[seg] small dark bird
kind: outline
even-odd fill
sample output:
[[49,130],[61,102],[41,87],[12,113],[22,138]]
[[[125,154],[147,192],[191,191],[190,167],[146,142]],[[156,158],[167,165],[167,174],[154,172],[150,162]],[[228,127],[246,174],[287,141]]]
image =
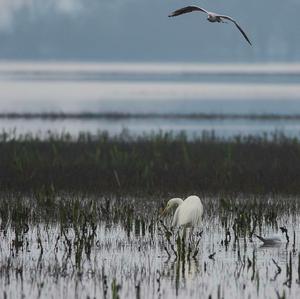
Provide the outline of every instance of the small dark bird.
[[263,242],[264,245],[269,246],[275,245],[279,244],[283,242],[281,238],[279,237],[281,236],[276,235],[267,237],[263,237],[256,234],[253,235],[256,236],[259,240]]

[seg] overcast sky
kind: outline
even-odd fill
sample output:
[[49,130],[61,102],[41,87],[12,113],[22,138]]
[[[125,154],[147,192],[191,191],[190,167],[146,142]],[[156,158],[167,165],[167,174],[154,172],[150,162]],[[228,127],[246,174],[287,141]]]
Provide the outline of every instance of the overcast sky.
[[[300,40],[299,36],[300,20],[299,16],[300,6],[300,0],[253,0],[249,1],[233,0],[207,0],[191,2],[184,0],[27,0],[0,0],[0,59],[42,59],[124,61],[194,61],[203,62],[222,61],[226,62],[257,61],[300,61]],[[197,4],[211,10],[230,15],[237,19],[248,34],[253,43],[253,47],[249,47],[237,29],[231,24],[210,24],[205,19],[205,14],[195,13],[170,19],[167,16],[170,11],[189,4]]]

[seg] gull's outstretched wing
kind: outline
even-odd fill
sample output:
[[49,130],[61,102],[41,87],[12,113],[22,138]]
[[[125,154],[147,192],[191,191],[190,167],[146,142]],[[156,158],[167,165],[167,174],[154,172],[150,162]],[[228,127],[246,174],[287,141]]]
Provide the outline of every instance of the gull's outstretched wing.
[[186,6],[188,7],[184,7],[175,11],[171,13],[168,17],[172,17],[179,16],[179,15],[189,13],[195,11],[199,11],[203,12],[208,13],[206,10],[200,7],[196,6]]
[[240,26],[235,20],[228,16],[222,15],[216,15],[219,17],[230,21],[234,23],[239,30],[250,45],[252,45],[252,44],[248,37],[241,27]]

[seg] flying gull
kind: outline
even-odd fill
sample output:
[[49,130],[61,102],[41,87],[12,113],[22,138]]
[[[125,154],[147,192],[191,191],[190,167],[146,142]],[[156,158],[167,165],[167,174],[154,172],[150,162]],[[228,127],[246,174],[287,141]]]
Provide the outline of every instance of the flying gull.
[[246,34],[236,21],[230,17],[225,15],[221,15],[211,12],[209,12],[202,8],[197,6],[192,6],[194,5],[190,6],[184,7],[173,12],[169,15],[169,17],[173,17],[178,16],[182,14],[191,13],[189,12],[197,11],[206,13],[208,17],[207,18],[208,21],[214,23],[214,22],[221,23],[226,23],[223,19],[228,20],[234,23],[244,37],[250,45],[252,45],[249,39]]

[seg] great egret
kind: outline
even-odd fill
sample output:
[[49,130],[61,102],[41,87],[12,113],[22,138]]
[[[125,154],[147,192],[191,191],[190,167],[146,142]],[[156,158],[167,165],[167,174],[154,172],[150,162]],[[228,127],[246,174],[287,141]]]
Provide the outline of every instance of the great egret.
[[193,195],[188,197],[183,201],[181,198],[173,198],[169,200],[166,207],[162,213],[164,216],[173,206],[178,206],[173,217],[172,227],[177,227],[192,228],[200,226],[201,222],[202,222],[203,208],[202,202],[198,196]]
[[207,19],[209,22],[216,23],[214,22],[221,23],[225,23],[224,19],[233,22],[246,40],[250,45],[252,45],[249,39],[246,34],[240,26],[234,19],[229,16],[217,14],[212,12],[209,12],[202,8],[197,6],[192,5],[190,6],[184,7],[173,12],[169,15],[169,17],[173,17],[178,16],[182,14],[189,13],[195,11],[203,12],[207,14]]

